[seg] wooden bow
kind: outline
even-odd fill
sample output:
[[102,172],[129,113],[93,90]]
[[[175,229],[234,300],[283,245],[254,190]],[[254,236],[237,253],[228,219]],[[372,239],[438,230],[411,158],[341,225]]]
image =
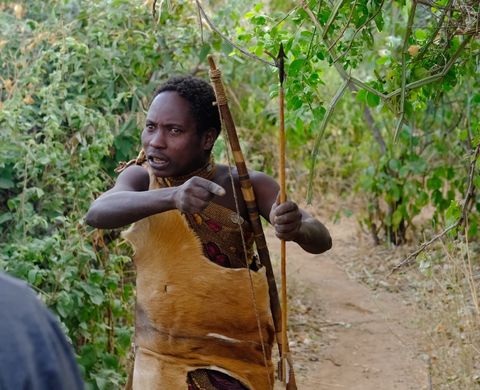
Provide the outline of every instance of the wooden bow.
[[231,149],[233,154],[239,177],[242,194],[247,207],[249,218],[252,228],[259,258],[262,265],[266,268],[266,272],[269,289],[270,301],[270,307],[273,319],[276,335],[276,340],[281,358],[279,366],[279,377],[285,381],[287,376],[286,370],[281,368],[284,366],[283,362],[288,361],[289,368],[288,373],[287,389],[292,390],[296,390],[296,385],[292,362],[289,353],[288,340],[286,336],[286,332],[282,332],[282,311],[280,305],[279,297],[269,253],[258,210],[253,189],[239,141],[232,115],[229,108],[224,86],[222,80],[220,71],[216,66],[213,58],[210,54],[208,58],[210,69],[209,75],[215,92],[217,104],[222,122],[227,133]]

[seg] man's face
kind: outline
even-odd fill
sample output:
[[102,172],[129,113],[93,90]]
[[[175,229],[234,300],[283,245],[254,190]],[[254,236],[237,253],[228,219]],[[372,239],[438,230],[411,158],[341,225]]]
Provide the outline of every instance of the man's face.
[[211,140],[210,133],[199,135],[197,131],[197,124],[191,113],[190,103],[173,91],[165,91],[156,96],[151,105],[147,114],[146,124],[141,136],[142,144],[149,164],[156,176],[161,177],[168,177],[185,175],[199,168],[205,164],[208,156],[207,152],[213,145],[214,140]]

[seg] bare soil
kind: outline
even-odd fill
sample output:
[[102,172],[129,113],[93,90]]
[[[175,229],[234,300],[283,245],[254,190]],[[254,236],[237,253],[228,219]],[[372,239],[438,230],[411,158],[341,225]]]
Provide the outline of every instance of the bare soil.
[[[368,285],[369,271],[361,263],[368,264],[374,256],[376,262],[382,261],[381,249],[375,248],[365,234],[360,232],[353,218],[344,218],[335,224],[328,222],[328,218],[322,218],[331,232],[334,244],[332,250],[320,255],[312,255],[305,252],[295,243],[287,243],[287,257],[289,301],[289,335],[299,389],[353,389],[357,390],[428,389],[427,363],[422,359],[423,355],[418,349],[415,310],[405,297],[405,291],[395,287],[394,283],[375,280],[375,285]],[[271,230],[267,230],[267,238],[274,263],[278,264],[279,244]]]

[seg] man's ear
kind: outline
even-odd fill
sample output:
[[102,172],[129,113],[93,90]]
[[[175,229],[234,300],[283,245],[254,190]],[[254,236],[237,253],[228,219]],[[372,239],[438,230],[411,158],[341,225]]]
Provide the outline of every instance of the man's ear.
[[205,133],[204,140],[204,150],[210,150],[212,149],[217,137],[218,137],[217,131],[213,128],[209,128]]

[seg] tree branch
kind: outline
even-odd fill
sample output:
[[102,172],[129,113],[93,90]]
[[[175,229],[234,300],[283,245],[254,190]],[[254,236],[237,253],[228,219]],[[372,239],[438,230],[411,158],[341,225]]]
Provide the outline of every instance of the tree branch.
[[453,0],[449,0],[449,1],[443,10],[442,15],[441,13],[440,19],[435,30],[432,34],[429,39],[426,43],[421,49],[417,56],[416,55],[415,61],[419,61],[423,58],[431,44],[432,44],[441,28],[443,25],[447,12],[451,7]]
[[[335,54],[333,48],[331,46],[329,41],[325,38],[323,40],[328,49],[328,53],[330,57],[335,68],[343,80],[348,80],[359,87],[368,91],[378,96],[384,100],[386,100],[387,96],[371,87],[359,80],[347,74],[342,65],[338,63],[333,61]],[[323,29],[315,16],[309,7],[305,0],[300,0],[302,7],[305,11],[311,20],[317,28],[323,36]]]
[[312,151],[312,165],[310,169],[310,173],[309,184],[307,195],[307,203],[311,203],[312,198],[313,194],[313,178],[315,170],[315,167],[318,155],[318,151],[320,147],[320,143],[328,123],[333,112],[337,104],[343,95],[345,91],[349,84],[350,80],[347,78],[341,86],[337,91],[335,95],[332,99],[324,116],[318,133],[315,142],[314,147]]
[[[328,53],[335,68],[343,80],[347,82],[350,89],[354,92],[358,91],[357,86],[383,98],[386,96],[359,80],[348,75],[341,64],[333,62],[335,55],[333,48],[334,44],[329,43],[327,38],[323,38],[323,41],[327,47]],[[379,130],[375,125],[370,109],[366,106],[364,110],[364,115],[372,130],[374,137],[378,142],[383,153],[386,151],[386,146],[382,136]],[[301,1],[303,7],[314,24],[323,37],[322,27],[313,13],[308,6],[305,1]]]
[[219,30],[213,23],[207,15],[204,9],[199,1],[197,1],[197,5],[204,19],[211,29],[219,35],[222,39],[228,43],[233,47],[246,56],[270,66],[276,67],[275,63],[268,61],[249,52],[245,49],[234,43]]
[[[429,84],[442,78],[446,75],[455,62],[458,57],[465,48],[473,36],[469,36],[461,43],[456,52],[452,56],[445,66],[443,70],[435,75],[429,76],[423,79],[415,81],[406,85],[405,88],[406,91],[420,87]],[[390,99],[400,94],[401,94],[402,88],[398,88],[398,89],[386,95],[383,95],[385,99]]]
[[333,10],[328,19],[323,32],[322,37],[325,38],[327,37],[328,31],[337,15],[342,4],[343,4],[344,0],[337,0],[334,6]]
[[378,10],[368,19],[355,31],[346,50],[332,61],[336,62],[335,63],[345,56],[350,50],[353,43],[357,34],[364,28],[380,13],[382,9],[384,4],[384,0],[382,0],[381,4],[379,6]]
[[474,181],[476,164],[480,153],[480,142],[474,150],[473,157],[470,163],[469,172],[467,192],[462,205],[462,213],[459,219],[440,233],[431,238],[429,241],[423,244],[416,250],[410,254],[403,260],[399,264],[395,265],[388,275],[389,276],[403,267],[411,264],[420,253],[433,243],[444,236],[450,231],[461,225],[466,221],[468,212],[469,204],[474,195],[475,189]]
[[[468,43],[472,37],[470,34],[462,43],[441,72],[413,82],[405,85],[405,91],[411,90],[426,85],[444,77]],[[334,61],[333,64],[340,75],[344,80],[349,78],[351,82],[361,89],[364,89],[386,101],[402,93],[402,87],[388,94],[385,94],[376,90],[360,80],[354,77],[348,75],[341,65]],[[323,32],[323,29],[313,13],[308,6],[305,0],[300,0],[302,7],[319,30]],[[334,58],[333,48],[329,48],[328,52],[331,58]],[[323,40],[328,48],[331,46],[327,39]]]
[[352,8],[348,19],[346,23],[342,29],[340,33],[334,41],[329,44],[328,50],[331,50],[343,36],[351,21],[352,20],[356,5],[357,5],[358,0],[355,0],[352,6]]
[[[322,36],[324,35],[324,30],[311,10],[305,0],[300,0],[301,5]],[[335,68],[340,75],[344,80],[348,79],[353,82],[353,78],[351,78],[343,68],[343,66],[332,62]],[[333,62],[334,55],[333,48],[329,48],[329,41],[325,38],[323,39],[328,49],[328,53]],[[363,84],[360,80],[357,80],[358,83]]]
[[202,45],[204,44],[204,39],[203,28],[202,17],[200,9],[200,4],[198,0],[196,0],[198,15],[198,22],[200,30],[200,33]]
[[[374,119],[372,115],[371,111],[367,105],[365,105],[364,112],[364,116],[372,131],[373,135],[375,139],[378,143],[380,147],[381,151],[383,155],[386,153],[386,145],[380,130],[375,123]],[[356,88],[354,89],[354,86],[351,86],[351,90],[356,90]]]
[[404,122],[405,110],[406,86],[406,58],[408,51],[408,42],[412,29],[413,21],[415,16],[416,6],[417,5],[416,0],[413,0],[408,19],[407,26],[405,33],[402,52],[402,62],[401,66],[402,70],[401,81],[402,83],[401,88],[400,111],[399,116],[394,134],[394,141],[396,141],[399,132]]

